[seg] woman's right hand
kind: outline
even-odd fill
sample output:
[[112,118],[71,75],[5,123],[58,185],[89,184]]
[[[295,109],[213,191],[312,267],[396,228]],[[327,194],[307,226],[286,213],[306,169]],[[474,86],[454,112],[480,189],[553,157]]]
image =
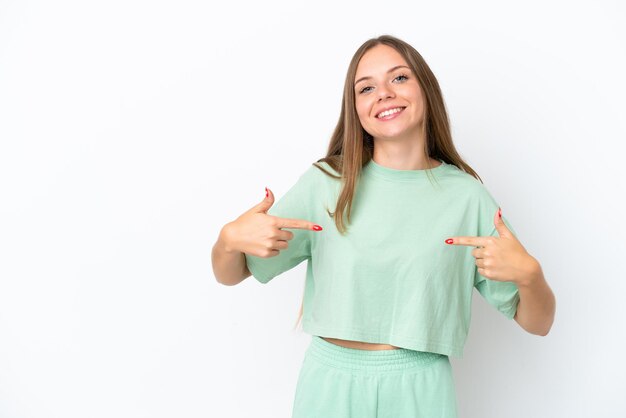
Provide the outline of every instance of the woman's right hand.
[[226,252],[237,251],[259,257],[266,258],[278,255],[280,251],[288,248],[288,241],[295,237],[292,232],[280,229],[282,228],[303,229],[319,231],[323,228],[307,220],[282,218],[266,214],[267,210],[274,204],[274,194],[267,188],[267,195],[261,202],[245,212],[235,220],[225,225],[220,233]]

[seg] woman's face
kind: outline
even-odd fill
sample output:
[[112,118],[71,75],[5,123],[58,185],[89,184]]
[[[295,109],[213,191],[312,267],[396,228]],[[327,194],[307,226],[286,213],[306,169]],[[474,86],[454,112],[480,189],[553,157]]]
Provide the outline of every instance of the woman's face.
[[[423,117],[423,102],[422,91],[415,76],[401,55],[393,48],[386,45],[380,44],[367,51],[360,60],[356,70],[355,85],[355,101],[357,114],[364,129],[375,138],[395,138],[402,137],[411,138],[419,136]],[[381,113],[387,109],[391,109],[391,114]]]

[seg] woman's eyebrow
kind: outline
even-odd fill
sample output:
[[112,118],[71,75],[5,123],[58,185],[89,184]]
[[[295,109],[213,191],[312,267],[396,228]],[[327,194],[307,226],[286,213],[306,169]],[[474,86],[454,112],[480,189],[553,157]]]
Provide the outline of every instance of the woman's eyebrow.
[[[410,68],[404,65],[397,65],[388,70],[387,73],[390,73],[396,70],[396,69],[404,67],[405,68],[409,69]],[[354,84],[355,85],[364,80],[373,78],[370,76],[365,76],[367,77],[363,77],[357,80]]]

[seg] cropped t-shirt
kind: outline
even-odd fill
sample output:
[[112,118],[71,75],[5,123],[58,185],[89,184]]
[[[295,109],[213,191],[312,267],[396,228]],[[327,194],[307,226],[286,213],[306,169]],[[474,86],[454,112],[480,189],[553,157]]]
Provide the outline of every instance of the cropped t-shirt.
[[[380,165],[372,159],[363,166],[355,191],[350,222],[345,237],[340,234],[330,213],[334,213],[342,181],[329,176],[313,165],[303,172],[293,186],[271,206],[267,213],[278,217],[308,220],[322,226],[322,231],[288,229],[295,235],[278,255],[266,258],[245,254],[248,269],[259,282],[265,283],[307,259],[303,307],[302,330],[312,335],[391,345],[412,350],[433,352],[462,358],[471,318],[472,291],[475,287],[485,300],[509,319],[514,318],[519,300],[518,288],[514,282],[491,280],[479,274],[472,254],[473,246],[445,244],[445,239],[456,236],[499,236],[494,224],[494,217],[499,206],[481,182],[455,166],[444,162],[430,170],[430,177],[426,170],[399,170]],[[338,175],[326,162],[318,162],[329,172]],[[503,215],[504,224],[517,236],[507,219]]]

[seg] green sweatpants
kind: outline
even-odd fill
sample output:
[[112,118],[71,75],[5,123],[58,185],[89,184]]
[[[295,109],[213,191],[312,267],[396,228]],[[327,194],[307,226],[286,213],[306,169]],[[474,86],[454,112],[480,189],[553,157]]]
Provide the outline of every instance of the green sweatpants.
[[451,366],[448,356],[436,353],[415,351],[407,349],[375,350],[364,350],[342,347],[331,343],[318,336],[313,336],[305,355],[298,379],[291,418],[457,418],[457,409],[455,387]]

